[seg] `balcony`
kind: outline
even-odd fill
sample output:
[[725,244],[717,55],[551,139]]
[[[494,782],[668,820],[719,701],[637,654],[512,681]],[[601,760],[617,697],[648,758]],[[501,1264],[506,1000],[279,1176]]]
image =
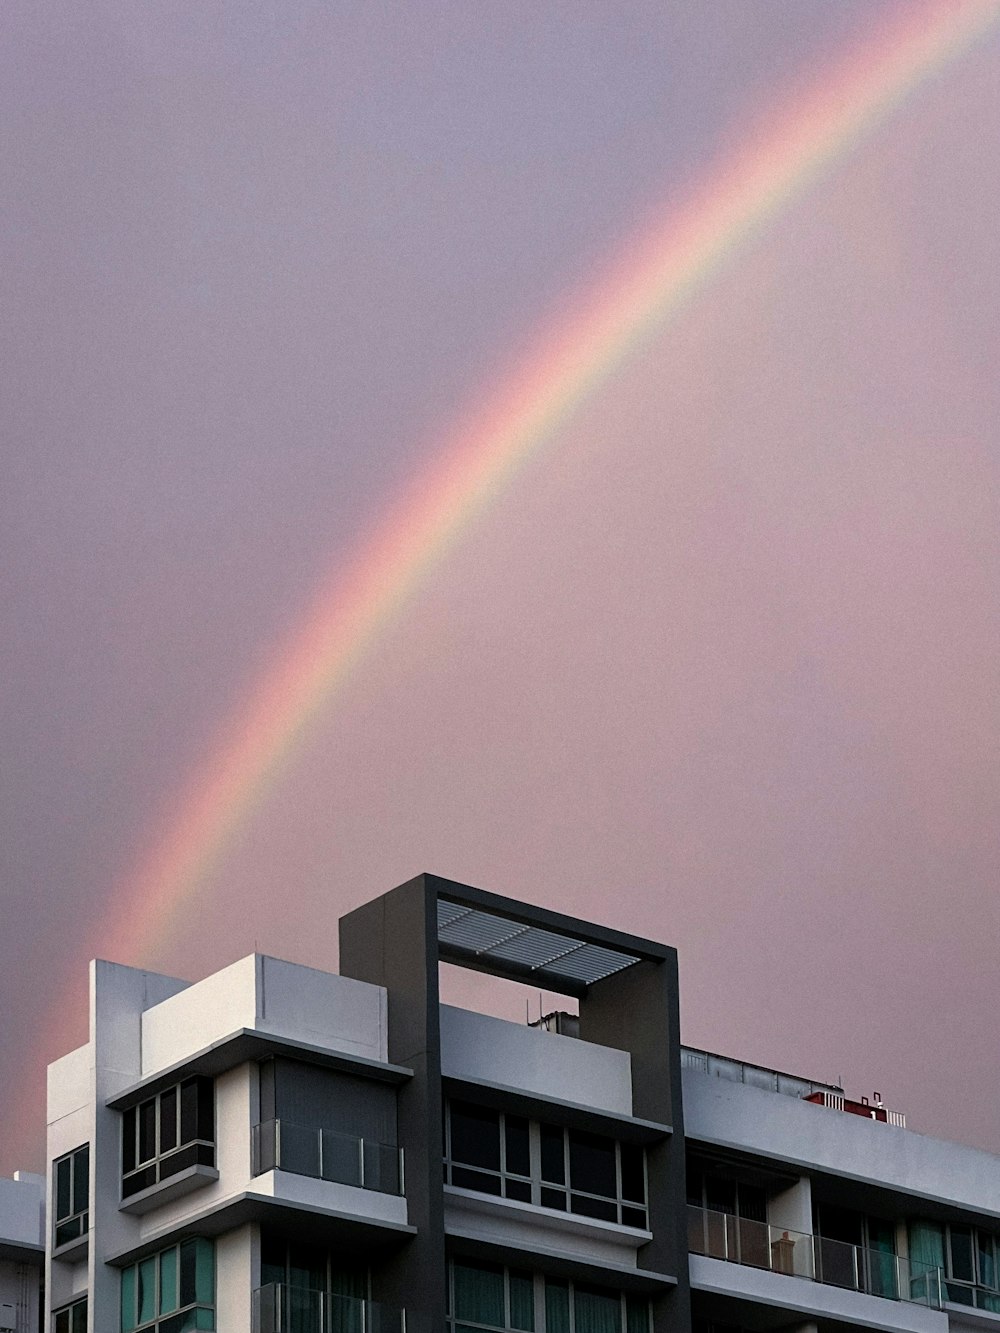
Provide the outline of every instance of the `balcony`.
[[401,1310],[361,1299],[281,1284],[269,1284],[253,1292],[253,1333],[405,1333],[405,1318]]
[[940,1268],[918,1264],[896,1255],[746,1219],[689,1204],[688,1209],[689,1253],[804,1279],[873,1296],[939,1308],[947,1297]]
[[404,1192],[403,1151],[397,1147],[328,1130],[302,1126],[283,1120],[270,1120],[252,1127],[253,1174],[257,1176],[274,1169],[331,1182],[399,1196]]

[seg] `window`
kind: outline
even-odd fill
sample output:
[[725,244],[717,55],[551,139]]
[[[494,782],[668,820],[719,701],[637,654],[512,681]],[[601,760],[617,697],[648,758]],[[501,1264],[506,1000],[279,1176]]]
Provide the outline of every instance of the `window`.
[[450,1185],[642,1229],[647,1227],[645,1154],[641,1147],[589,1132],[530,1121],[521,1116],[454,1100],[449,1104],[445,1129],[445,1174]]
[[481,1329],[534,1331],[534,1279],[530,1273],[488,1264],[471,1264],[456,1262],[452,1265],[448,1307],[452,1313],[451,1326],[455,1333],[472,1333]]
[[83,1298],[56,1312],[54,1316],[54,1333],[87,1333],[87,1312],[88,1306],[87,1299]]
[[312,1245],[263,1230],[261,1237],[261,1286],[254,1294],[254,1329],[259,1333],[363,1333],[368,1328],[399,1329],[398,1316],[395,1324],[384,1309],[378,1313],[368,1305],[369,1277],[365,1266],[344,1256],[343,1252]]
[[640,1297],[628,1296],[606,1289],[561,1280],[545,1279],[545,1333],[650,1333],[650,1313],[648,1301]]
[[650,1333],[650,1309],[646,1298],[625,1295],[615,1290],[544,1277],[498,1265],[455,1261],[450,1266],[449,1301],[449,1333],[477,1333],[481,1330],[525,1331],[543,1333]]
[[126,1199],[194,1165],[214,1166],[214,1089],[211,1079],[195,1076],[162,1091],[155,1096],[125,1111],[122,1118],[122,1198]]
[[56,1248],[70,1243],[86,1235],[89,1229],[89,1144],[86,1144],[54,1162],[54,1189],[55,1199],[54,1244]]
[[151,1333],[188,1333],[192,1330],[215,1330],[215,1280],[214,1247],[211,1241],[192,1238],[121,1271],[121,1333],[132,1333],[136,1330],[147,1330]]
[[943,1270],[945,1300],[951,1303],[971,1306],[1000,1314],[1000,1238],[988,1231],[960,1224],[947,1224],[919,1221],[910,1224],[911,1291],[916,1294],[938,1268]]

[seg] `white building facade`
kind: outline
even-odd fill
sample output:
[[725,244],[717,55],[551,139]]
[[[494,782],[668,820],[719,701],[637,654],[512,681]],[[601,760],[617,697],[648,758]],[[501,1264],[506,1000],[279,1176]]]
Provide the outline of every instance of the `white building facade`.
[[[255,954],[195,984],[102,962],[92,964],[89,1043],[50,1066],[43,1329],[48,1333],[499,1333],[733,1333],[737,1330],[940,1332],[1000,1328],[1000,1161],[987,1154],[913,1134],[879,1104],[850,1104],[839,1090],[680,1048],[674,950],[433,877],[422,876],[353,913],[341,923],[341,976]],[[441,960],[527,981],[578,999],[579,1015],[530,1028],[440,1004],[437,982]]]

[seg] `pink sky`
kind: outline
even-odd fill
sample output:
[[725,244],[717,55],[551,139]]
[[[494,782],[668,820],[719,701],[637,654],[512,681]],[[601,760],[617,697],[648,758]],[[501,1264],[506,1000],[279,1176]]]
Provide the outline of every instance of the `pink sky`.
[[[155,957],[120,958],[195,977],[255,948],[334,968],[339,914],[424,869],[666,940],[680,949],[684,1040],[872,1093],[875,1088],[917,1128],[1000,1150],[990,1018],[1000,1005],[997,976],[998,518],[1000,40],[996,35],[929,82],[726,267],[700,299],[604,386],[471,528],[362,665]],[[895,3],[782,0],[631,4],[627,22],[602,3],[240,5],[15,3],[2,49],[5,331],[5,677],[0,695],[4,772],[0,1171],[40,1164],[43,1064],[85,1035],[85,938],[114,921],[115,894],[221,723],[279,651],[332,560],[347,559],[467,403],[486,393],[545,318],[738,142],[750,116],[898,13]],[[25,1082],[39,1125],[7,1120]]]

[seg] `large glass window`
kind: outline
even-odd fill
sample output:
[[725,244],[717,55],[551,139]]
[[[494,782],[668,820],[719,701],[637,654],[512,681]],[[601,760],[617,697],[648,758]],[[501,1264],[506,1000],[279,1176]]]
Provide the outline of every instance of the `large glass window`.
[[121,1333],[134,1333],[139,1330],[155,1333],[190,1333],[195,1330],[215,1330],[215,1268],[214,1245],[210,1240],[198,1238],[184,1241],[121,1271]]
[[449,1333],[477,1333],[481,1330],[550,1333],[649,1333],[650,1317],[648,1300],[604,1288],[541,1276],[493,1264],[454,1261],[450,1268],[449,1303]]
[[954,1304],[966,1305],[1000,1314],[1000,1238],[988,1231],[962,1224],[947,1224],[919,1221],[910,1224],[911,1287],[915,1288],[921,1283],[927,1284],[925,1272],[938,1268],[943,1270],[946,1300]]
[[87,1333],[87,1317],[88,1305],[87,1298],[83,1298],[56,1312],[54,1316],[54,1333]]
[[[261,1333],[362,1333],[373,1325],[368,1307],[369,1281],[367,1267],[358,1263],[352,1263],[337,1252],[296,1241],[289,1241],[275,1233],[264,1231],[261,1238],[261,1287],[255,1294],[256,1316],[255,1328]],[[387,1319],[385,1329],[397,1326]],[[376,1321],[374,1327],[383,1327]]]
[[86,1234],[89,1229],[89,1144],[85,1144],[54,1162],[54,1197],[55,1201],[54,1242],[56,1248],[70,1243]]
[[642,1229],[647,1226],[645,1153],[640,1146],[585,1131],[531,1121],[522,1116],[454,1100],[448,1106],[445,1129],[445,1179],[452,1185]]
[[215,1166],[214,1123],[214,1088],[211,1079],[195,1076],[162,1091],[155,1096],[125,1111],[122,1117],[122,1198],[126,1199],[194,1165]]

